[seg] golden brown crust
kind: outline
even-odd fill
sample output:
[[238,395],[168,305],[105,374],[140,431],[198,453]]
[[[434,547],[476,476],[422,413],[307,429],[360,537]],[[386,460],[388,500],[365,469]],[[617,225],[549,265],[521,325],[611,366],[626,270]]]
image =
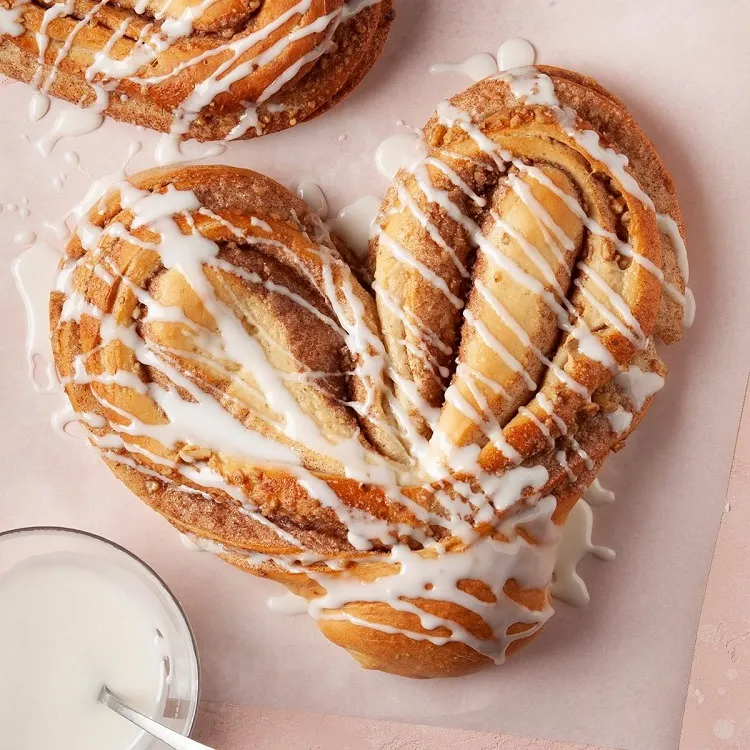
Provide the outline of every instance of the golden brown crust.
[[[383,0],[340,22],[345,0],[311,0],[298,14],[291,13],[299,4],[289,0],[217,0],[213,3],[186,2],[170,3],[150,2],[143,12],[135,13],[133,0],[96,7],[92,0],[75,0],[73,14],[54,19],[46,27],[49,40],[43,68],[39,69],[36,35],[44,25],[45,2],[23,4],[19,19],[25,31],[18,36],[0,35],[0,73],[39,86],[49,82],[49,94],[78,104],[91,105],[97,96],[86,78],[87,69],[96,70],[97,56],[123,62],[136,53],[140,36],[156,38],[165,28],[160,11],[173,23],[191,6],[198,17],[187,35],[160,42],[162,49],[157,55],[127,69],[106,63],[91,79],[109,92],[106,114],[114,118],[168,133],[186,115],[180,108],[197,106],[189,97],[202,82],[205,88],[215,73],[214,96],[203,97],[199,103],[200,114],[190,121],[186,133],[177,127],[181,136],[204,141],[229,137],[242,115],[257,102],[257,125],[234,137],[248,138],[282,130],[326,112],[355,88],[376,61],[385,42],[393,17],[392,0]],[[219,83],[244,65],[243,71],[227,90]],[[0,6],[10,7],[10,0],[2,0]],[[88,16],[89,20],[77,29],[79,22]]]

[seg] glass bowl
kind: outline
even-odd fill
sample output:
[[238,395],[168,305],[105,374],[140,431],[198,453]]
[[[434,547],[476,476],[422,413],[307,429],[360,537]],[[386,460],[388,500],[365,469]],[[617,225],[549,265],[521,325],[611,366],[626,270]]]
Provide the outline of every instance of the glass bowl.
[[[158,710],[151,718],[184,735],[189,735],[193,730],[199,704],[200,668],[194,633],[179,602],[161,578],[145,563],[128,550],[109,540],[91,533],[69,528],[51,526],[22,528],[0,532],[0,578],[12,569],[30,562],[35,558],[50,558],[46,562],[58,560],[80,564],[95,570],[141,603],[156,623],[155,637],[164,639],[164,654],[162,668],[163,683]],[[144,732],[128,750],[155,750],[166,746]]]

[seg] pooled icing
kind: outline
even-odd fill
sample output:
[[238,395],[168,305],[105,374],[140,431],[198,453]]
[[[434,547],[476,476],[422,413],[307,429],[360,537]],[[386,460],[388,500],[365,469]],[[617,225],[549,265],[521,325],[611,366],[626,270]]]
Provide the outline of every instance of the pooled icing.
[[19,6],[11,9],[4,8],[0,8],[0,35],[8,35],[16,37],[22,34],[24,30],[24,26],[20,21],[21,9]]
[[40,241],[33,244],[13,261],[12,272],[25,307],[27,323],[26,351],[28,372],[36,390],[47,391],[55,387],[56,381],[49,335],[49,291],[52,286],[61,258],[60,254],[46,242]]
[[505,41],[500,47],[497,54],[497,63],[500,71],[506,71],[515,68],[530,66],[534,64],[536,56],[536,52],[533,46],[528,40],[520,38],[512,38]]
[[321,188],[316,184],[310,181],[305,181],[300,183],[297,189],[297,194],[320,219],[326,219],[328,215],[328,202]]
[[589,603],[590,597],[587,587],[577,570],[577,566],[586,555],[591,554],[604,560],[613,560],[616,555],[613,549],[592,544],[593,515],[591,508],[585,500],[580,499],[571,511],[563,529],[558,549],[551,591],[554,597],[574,606],[583,607]]
[[393,180],[401,167],[407,169],[421,162],[428,155],[418,132],[399,132],[383,141],[378,147],[375,154],[375,162],[379,172],[388,179]]
[[478,53],[459,63],[437,63],[432,65],[429,69],[430,73],[437,74],[458,72],[466,75],[473,81],[478,81],[497,73],[498,69],[497,61],[491,55],[484,53]]
[[477,53],[459,63],[437,63],[430,66],[429,71],[434,74],[453,73],[460,73],[468,77],[475,82],[497,74],[498,72],[520,67],[526,67],[534,64],[536,55],[533,45],[527,40],[520,38],[512,38],[505,41],[499,48],[496,57],[486,53]]
[[335,218],[328,221],[327,226],[329,230],[344,241],[354,252],[359,258],[364,259],[367,255],[369,243],[375,230],[375,222],[382,200],[374,196],[366,196],[360,198],[350,205],[342,209]]
[[633,366],[626,371],[621,373],[616,376],[615,381],[625,392],[631,400],[636,411],[641,410],[647,399],[651,397],[663,387],[665,382],[663,377],[657,373],[644,371],[639,366]]
[[615,499],[615,493],[603,487],[599,479],[597,477],[583,495],[584,499],[590,506],[595,507],[613,503]]

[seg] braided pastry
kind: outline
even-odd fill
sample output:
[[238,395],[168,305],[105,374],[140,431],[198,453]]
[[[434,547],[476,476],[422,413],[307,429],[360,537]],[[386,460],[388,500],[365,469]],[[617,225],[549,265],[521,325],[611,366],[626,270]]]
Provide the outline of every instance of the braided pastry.
[[681,335],[685,292],[681,219],[671,180],[651,144],[619,102],[588,78],[555,69],[523,69],[479,83],[440,107],[424,131],[424,159],[398,175],[383,204],[368,268],[363,270],[304,204],[266,176],[222,166],[145,172],[116,187],[83,219],[69,245],[51,307],[55,363],[69,398],[112,471],[140,497],[198,543],[245,570],[279,581],[306,600],[323,633],[366,666],[411,677],[456,676],[499,662],[535,637],[552,613],[549,590],[560,527],[607,457],[638,424],[667,373],[651,337],[673,342]]
[[356,87],[380,55],[393,16],[391,0],[114,0],[37,0],[20,4],[10,0],[0,0],[0,72],[31,84],[38,91],[84,105],[98,113],[181,137],[208,140],[247,138],[285,129],[328,110]]

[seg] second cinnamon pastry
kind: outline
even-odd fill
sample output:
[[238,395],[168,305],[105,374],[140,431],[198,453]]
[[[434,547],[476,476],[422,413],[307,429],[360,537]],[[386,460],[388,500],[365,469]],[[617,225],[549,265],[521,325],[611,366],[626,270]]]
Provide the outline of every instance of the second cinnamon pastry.
[[3,23],[0,27],[0,73],[27,82],[40,93],[59,97],[102,114],[185,138],[204,140],[250,138],[288,128],[324,112],[343,98],[361,81],[381,53],[393,15],[392,0],[137,0],[81,0],[15,3],[11,0],[0,0]]

